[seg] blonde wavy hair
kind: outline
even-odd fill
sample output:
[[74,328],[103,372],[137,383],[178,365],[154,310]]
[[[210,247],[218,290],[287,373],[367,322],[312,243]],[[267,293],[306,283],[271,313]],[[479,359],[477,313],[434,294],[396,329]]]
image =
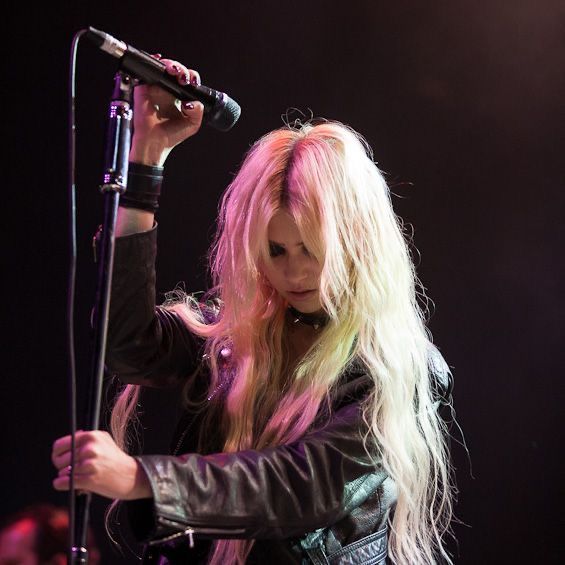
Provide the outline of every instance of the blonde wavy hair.
[[[380,452],[370,454],[382,464],[397,486],[398,497],[391,524],[389,554],[393,563],[432,564],[439,558],[451,563],[442,540],[451,520],[453,495],[445,424],[436,411],[434,375],[429,363],[432,346],[425,324],[425,310],[417,299],[423,292],[417,278],[401,220],[394,214],[389,190],[366,141],[352,129],[338,122],[323,121],[315,124],[310,121],[277,129],[258,140],[250,149],[240,169],[221,200],[217,235],[209,256],[214,293],[222,302],[219,318],[212,324],[204,324],[190,297],[172,305],[192,331],[205,338],[211,369],[210,391],[216,390],[222,378],[217,361],[225,347],[230,348],[233,380],[226,394],[223,415],[224,452],[261,448],[296,441],[307,432],[320,410],[331,404],[331,395],[346,367],[355,358],[366,366],[375,385],[362,406],[368,430],[367,439],[376,440]],[[267,231],[270,219],[282,208],[295,220],[305,245],[321,264],[320,300],[330,319],[313,346],[293,368],[285,363],[285,313],[287,305],[262,275],[261,265],[269,259]],[[127,386],[114,409],[111,428],[119,445],[124,446],[126,425],[137,399],[135,387]],[[211,563],[244,563],[253,543],[247,540],[216,541]]]

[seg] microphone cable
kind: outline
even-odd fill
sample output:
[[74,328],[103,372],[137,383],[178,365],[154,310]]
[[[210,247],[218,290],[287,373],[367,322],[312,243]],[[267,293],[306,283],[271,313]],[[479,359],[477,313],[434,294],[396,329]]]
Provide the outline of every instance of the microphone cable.
[[74,315],[75,307],[77,256],[76,201],[76,107],[75,100],[76,96],[76,59],[79,40],[87,32],[83,28],[74,35],[71,47],[68,90],[69,96],[69,135],[68,139],[69,151],[68,176],[69,222],[69,242],[70,246],[67,297],[67,342],[69,362],[68,376],[70,416],[71,452],[69,480],[69,563],[72,563],[72,549],[75,527],[75,497],[74,478],[75,456],[75,440],[77,424],[77,391]]

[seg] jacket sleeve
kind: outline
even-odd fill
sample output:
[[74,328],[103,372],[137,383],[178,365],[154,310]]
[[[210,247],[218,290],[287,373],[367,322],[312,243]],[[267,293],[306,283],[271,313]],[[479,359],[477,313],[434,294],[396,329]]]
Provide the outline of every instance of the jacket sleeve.
[[122,382],[150,386],[171,386],[185,379],[198,368],[201,356],[202,341],[191,333],[177,314],[164,308],[155,306],[155,266],[157,230],[155,226],[152,230],[122,237],[116,239],[106,356],[106,368],[110,374],[118,377]]
[[151,503],[153,513],[152,530],[145,534],[154,541],[169,539],[182,532],[199,536],[217,538],[259,538],[282,539],[299,535],[334,523],[349,512],[350,498],[359,494],[365,480],[370,478],[370,490],[374,492],[375,478],[381,483],[388,477],[380,464],[371,461],[364,447],[363,436],[364,427],[360,404],[356,402],[340,408],[322,429],[311,432],[296,442],[265,449],[207,455],[189,454],[178,457],[170,456],[141,456],[137,458],[149,478],[153,494],[153,500],[136,501],[146,507]]

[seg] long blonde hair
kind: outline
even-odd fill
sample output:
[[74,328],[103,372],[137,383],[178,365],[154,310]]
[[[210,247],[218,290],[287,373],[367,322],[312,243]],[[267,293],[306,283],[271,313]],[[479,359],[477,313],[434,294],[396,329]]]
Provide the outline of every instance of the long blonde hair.
[[[233,379],[226,394],[223,422],[224,452],[265,447],[295,441],[305,434],[329,399],[347,364],[354,358],[364,363],[374,383],[373,391],[363,404],[363,413],[368,429],[367,439],[375,439],[380,449],[377,457],[398,487],[398,499],[392,520],[389,553],[394,563],[433,564],[439,556],[450,562],[441,540],[450,522],[452,498],[445,426],[437,413],[429,358],[433,348],[425,324],[425,316],[417,298],[418,282],[401,221],[393,211],[389,190],[365,140],[349,127],[334,121],[287,126],[265,135],[254,144],[221,201],[217,235],[209,257],[214,293],[223,303],[217,322],[204,324],[188,299],[172,306],[194,332],[206,338],[206,348],[211,367],[211,391],[218,387],[222,375],[216,361],[225,347],[230,348]],[[269,260],[267,231],[270,219],[282,208],[295,220],[305,244],[322,266],[320,297],[330,321],[312,347],[289,373],[285,360],[285,313],[287,305],[263,277],[261,265]],[[244,563],[253,541],[216,541],[212,563]],[[132,404],[130,386],[115,409],[114,433],[122,435]]]

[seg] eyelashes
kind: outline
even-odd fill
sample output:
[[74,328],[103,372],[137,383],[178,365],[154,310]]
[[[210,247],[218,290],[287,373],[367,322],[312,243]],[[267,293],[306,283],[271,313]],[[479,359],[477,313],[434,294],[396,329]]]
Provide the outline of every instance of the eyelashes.
[[285,249],[281,246],[270,242],[269,245],[269,254],[271,258],[277,257],[284,254],[285,253]]
[[[286,249],[280,245],[269,241],[269,254],[271,258],[274,258],[286,254]],[[305,256],[310,257],[312,256],[310,252],[305,246],[302,246],[302,251]]]

